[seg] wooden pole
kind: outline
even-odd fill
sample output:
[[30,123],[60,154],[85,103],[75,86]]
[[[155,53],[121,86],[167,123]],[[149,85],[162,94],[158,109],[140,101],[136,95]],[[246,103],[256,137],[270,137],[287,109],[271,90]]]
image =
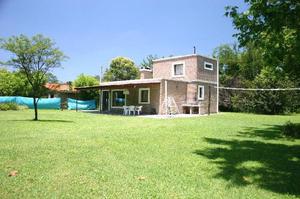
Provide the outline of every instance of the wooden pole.
[[211,101],[211,86],[209,86],[208,100],[208,115],[210,115],[210,111]]
[[76,96],[76,113],[78,110],[78,104],[77,100],[78,100],[77,94],[77,90],[75,94]]

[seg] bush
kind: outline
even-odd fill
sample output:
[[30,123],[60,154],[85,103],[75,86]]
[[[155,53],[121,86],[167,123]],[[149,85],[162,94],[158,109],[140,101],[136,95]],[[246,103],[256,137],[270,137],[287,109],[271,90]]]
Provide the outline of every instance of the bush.
[[0,109],[1,111],[5,111],[9,110],[9,104],[7,103],[1,103],[0,105]]
[[289,121],[283,126],[282,131],[283,135],[287,137],[298,138],[300,138],[300,123],[298,123],[296,124]]
[[[300,109],[300,102],[299,104],[300,92],[298,91],[287,91],[289,90],[281,91],[241,91],[233,92],[230,99],[232,103],[232,107],[234,111],[244,112],[248,112],[264,114],[282,114],[296,112]],[[292,81],[287,74],[281,73],[283,72],[276,70],[272,70],[267,68],[262,70],[260,74],[251,82],[246,85],[241,85],[250,88],[265,88],[269,89],[274,88],[297,88],[297,82]]]
[[1,111],[14,110],[23,110],[29,108],[26,106],[20,106],[15,103],[0,103],[0,109]]
[[28,109],[28,106],[24,105],[18,105],[18,110],[24,110]]

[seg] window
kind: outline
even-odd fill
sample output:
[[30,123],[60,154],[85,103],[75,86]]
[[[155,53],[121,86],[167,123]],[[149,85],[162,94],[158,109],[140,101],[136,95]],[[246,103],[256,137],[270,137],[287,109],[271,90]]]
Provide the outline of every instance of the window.
[[150,88],[140,88],[139,91],[139,104],[150,104]]
[[198,100],[204,100],[204,86],[200,85],[198,85]]
[[112,90],[112,107],[121,107],[125,105],[126,105],[126,95],[124,94],[124,90]]
[[172,70],[173,76],[184,76],[184,63],[174,63],[173,66],[173,72]]
[[204,62],[204,69],[209,70],[213,70],[213,64],[208,62]]

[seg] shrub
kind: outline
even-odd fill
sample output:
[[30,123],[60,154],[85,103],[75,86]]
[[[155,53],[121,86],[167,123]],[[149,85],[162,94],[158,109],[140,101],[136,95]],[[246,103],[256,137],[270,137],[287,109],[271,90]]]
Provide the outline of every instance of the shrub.
[[1,111],[5,111],[9,110],[9,104],[7,103],[1,103],[0,105],[0,109]]
[[28,107],[26,106],[20,106],[15,103],[0,103],[0,109],[1,111],[14,110],[21,110],[28,109]]
[[289,121],[283,126],[282,131],[283,135],[287,137],[298,138],[300,138],[300,123],[293,123]]
[[28,109],[28,106],[24,105],[18,105],[18,110],[24,110]]

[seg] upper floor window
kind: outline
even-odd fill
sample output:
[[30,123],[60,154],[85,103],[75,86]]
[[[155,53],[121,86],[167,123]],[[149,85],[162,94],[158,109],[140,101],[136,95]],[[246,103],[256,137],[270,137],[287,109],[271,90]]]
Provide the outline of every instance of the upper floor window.
[[174,63],[173,66],[172,71],[173,69],[172,73],[173,71],[173,76],[184,76],[184,67],[185,67],[184,63]]
[[213,64],[208,62],[204,62],[204,69],[209,70],[213,70]]

